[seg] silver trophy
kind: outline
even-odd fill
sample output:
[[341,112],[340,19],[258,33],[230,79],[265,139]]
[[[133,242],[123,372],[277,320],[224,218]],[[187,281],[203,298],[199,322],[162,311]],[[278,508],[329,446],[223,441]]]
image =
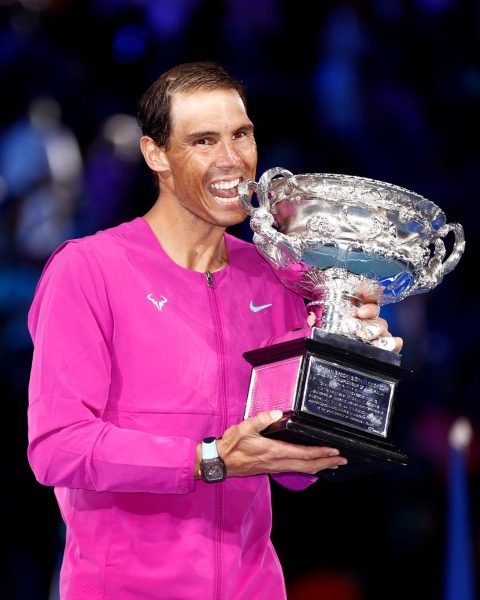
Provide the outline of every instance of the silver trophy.
[[[381,305],[399,301],[409,296],[431,290],[458,264],[465,245],[462,225],[455,223],[447,224],[444,212],[432,202],[409,190],[384,182],[360,177],[335,174],[294,174],[282,168],[274,168],[265,172],[258,181],[243,181],[239,187],[240,200],[250,219],[254,243],[284,285],[307,300],[307,311],[315,313],[316,323],[311,330],[300,332],[298,337],[243,354],[253,368],[245,415],[246,419],[264,410],[279,408],[285,413],[283,419],[264,431],[264,435],[296,443],[336,446],[350,461],[343,469],[322,471],[317,475],[322,478],[348,479],[406,464],[408,458],[392,444],[390,437],[394,400],[399,381],[411,372],[400,366],[401,356],[360,339],[354,334],[360,324],[353,316],[361,302],[373,301]],[[452,231],[454,245],[448,255],[443,240]],[[259,207],[252,206],[251,190],[256,191]]]

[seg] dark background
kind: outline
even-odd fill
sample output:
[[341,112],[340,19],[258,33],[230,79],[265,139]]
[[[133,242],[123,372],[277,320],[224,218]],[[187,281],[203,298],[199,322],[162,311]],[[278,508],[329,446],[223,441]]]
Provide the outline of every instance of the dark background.
[[[258,174],[277,165],[295,172],[337,172],[385,180],[416,191],[444,208],[448,221],[464,224],[468,248],[458,267],[435,290],[381,310],[395,334],[404,337],[403,365],[416,371],[399,389],[393,431],[394,442],[410,457],[408,468],[343,484],[320,482],[304,493],[291,493],[273,484],[274,522],[273,538],[284,568],[291,599],[361,600],[441,597],[445,570],[448,431],[458,416],[468,417],[477,435],[479,414],[477,237],[479,156],[478,132],[480,89],[479,38],[480,2],[452,0],[289,1],[273,0],[96,0],[0,0],[0,345],[0,382],[3,419],[1,442],[2,469],[0,559],[0,598],[42,600],[55,598],[55,565],[62,546],[63,532],[52,491],[36,483],[26,461],[26,414],[31,345],[25,319],[41,269],[50,253],[64,239],[88,234],[144,213],[155,199],[151,176],[139,157],[136,103],[146,87],[164,70],[183,61],[216,59],[247,84],[260,156]],[[467,456],[471,539],[475,567],[479,567],[479,473],[478,442],[475,435]],[[250,240],[247,222],[233,233]]]

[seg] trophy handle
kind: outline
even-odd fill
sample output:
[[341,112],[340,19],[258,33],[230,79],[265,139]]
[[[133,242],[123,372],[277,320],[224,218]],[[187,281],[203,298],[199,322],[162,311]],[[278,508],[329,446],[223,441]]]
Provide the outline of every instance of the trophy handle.
[[[294,176],[289,170],[278,167],[267,170],[261,177],[257,183],[253,180],[245,180],[239,184],[239,197],[242,207],[247,214],[251,216],[250,225],[254,233],[254,242],[262,254],[277,267],[285,267],[289,264],[299,262],[301,258],[301,248],[293,244],[289,238],[274,227],[274,219],[271,213],[270,199],[271,195],[270,188],[270,183],[273,178],[279,176],[289,179]],[[253,206],[249,193],[249,188],[254,188],[259,202],[258,208]]]
[[249,179],[241,182],[238,187],[240,204],[245,212],[250,216],[256,208],[251,204],[251,199],[249,193],[249,189],[253,187],[256,192],[259,185],[253,180]]
[[458,263],[465,249],[465,240],[463,227],[458,223],[446,224],[441,230],[444,238],[451,230],[454,234],[454,245],[448,258],[443,262],[442,269],[442,277],[452,271]]
[[411,293],[416,294],[426,292],[435,287],[442,281],[443,277],[454,269],[458,263],[464,251],[465,245],[464,231],[462,226],[458,223],[451,223],[444,226],[438,231],[442,238],[446,236],[449,232],[453,232],[455,238],[453,247],[448,258],[444,260],[446,253],[445,246],[441,238],[436,240],[433,254],[423,272],[416,285],[412,288]]

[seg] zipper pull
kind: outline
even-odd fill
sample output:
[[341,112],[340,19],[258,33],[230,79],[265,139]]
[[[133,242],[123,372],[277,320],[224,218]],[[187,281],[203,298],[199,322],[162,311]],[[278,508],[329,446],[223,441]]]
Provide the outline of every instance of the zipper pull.
[[206,271],[205,275],[207,280],[207,283],[210,288],[214,288],[214,282],[212,274],[210,271]]

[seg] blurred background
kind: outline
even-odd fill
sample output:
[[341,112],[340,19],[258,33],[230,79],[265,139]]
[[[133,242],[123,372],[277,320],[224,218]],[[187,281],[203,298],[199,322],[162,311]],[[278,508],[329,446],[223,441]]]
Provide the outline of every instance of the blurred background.
[[[0,379],[3,425],[0,437],[2,465],[0,560],[0,598],[10,600],[57,600],[56,577],[64,532],[52,491],[37,484],[26,462],[26,424],[27,390],[32,347],[25,321],[37,280],[49,255],[64,239],[86,235],[145,213],[155,200],[151,177],[139,154],[136,104],[143,91],[161,72],[182,61],[217,60],[248,86],[250,115],[255,124],[260,158],[258,172],[280,165],[294,172],[337,172],[382,179],[416,191],[444,208],[448,221],[464,224],[467,242],[466,253],[455,270],[435,290],[381,310],[395,334],[404,337],[403,365],[415,373],[399,387],[392,435],[396,444],[409,456],[409,467],[347,483],[320,482],[304,493],[291,493],[273,484],[274,526],[272,534],[285,574],[291,600],[364,600],[418,598],[473,600],[480,542],[478,422],[480,413],[478,284],[474,264],[479,251],[478,216],[480,69],[479,51],[480,3],[474,0],[371,0],[367,1],[257,0],[0,0]],[[449,444],[449,432],[458,418],[467,419],[474,435],[460,451]],[[248,221],[232,233],[251,240]]]

